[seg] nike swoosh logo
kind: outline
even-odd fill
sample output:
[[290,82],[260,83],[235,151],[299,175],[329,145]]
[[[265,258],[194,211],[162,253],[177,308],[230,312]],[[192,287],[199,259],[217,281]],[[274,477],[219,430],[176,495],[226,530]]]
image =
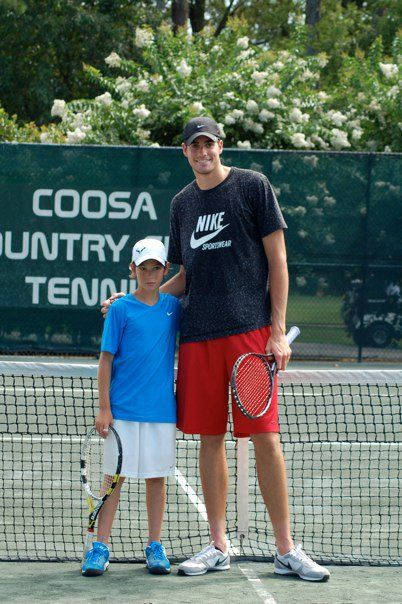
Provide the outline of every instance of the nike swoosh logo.
[[194,230],[192,233],[190,243],[191,248],[194,249],[198,248],[198,247],[212,239],[219,234],[222,230],[228,226],[228,224],[221,227],[220,227],[215,231],[209,233],[203,236],[198,239],[196,239],[194,235]]
[[170,312],[167,312],[167,316],[169,316],[173,314],[173,310],[172,312],[168,313]]

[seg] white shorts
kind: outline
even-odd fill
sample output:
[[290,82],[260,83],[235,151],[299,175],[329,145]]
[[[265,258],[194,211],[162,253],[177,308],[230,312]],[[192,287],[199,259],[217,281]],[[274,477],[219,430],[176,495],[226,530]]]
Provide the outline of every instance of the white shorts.
[[[114,420],[113,425],[120,437],[122,445],[122,465],[121,476],[132,478],[154,478],[174,475],[176,443],[176,424],[168,423],[137,422],[122,420]],[[116,469],[117,453],[114,437],[109,435],[105,440],[104,451],[104,473],[113,475]]]

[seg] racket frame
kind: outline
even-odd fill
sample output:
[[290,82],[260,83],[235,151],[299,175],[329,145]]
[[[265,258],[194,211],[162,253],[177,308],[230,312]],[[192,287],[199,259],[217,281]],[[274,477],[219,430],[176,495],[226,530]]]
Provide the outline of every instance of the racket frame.
[[81,450],[80,469],[81,484],[84,490],[89,511],[88,525],[84,543],[84,555],[91,549],[94,535],[94,528],[96,520],[103,505],[115,489],[119,481],[122,464],[122,446],[120,438],[116,430],[110,425],[109,430],[114,436],[117,447],[117,457],[116,470],[112,478],[112,482],[102,497],[93,493],[87,477],[87,460],[89,451],[91,446],[91,440],[97,432],[95,426],[90,430],[86,436]]
[[[241,412],[249,419],[257,419],[266,413],[271,404],[274,385],[274,381],[276,370],[276,365],[275,361],[272,362],[273,355],[267,355],[256,353],[245,353],[239,357],[234,364],[230,380],[232,392],[236,403]],[[242,364],[245,359],[250,357],[254,358],[258,358],[262,361],[268,377],[270,394],[262,410],[256,414],[251,414],[244,406],[238,393],[236,385],[236,379],[238,367]]]
[[[237,359],[233,367],[230,382],[233,395],[236,403],[240,411],[249,419],[256,419],[264,415],[268,410],[271,404],[274,386],[274,381],[277,368],[274,355],[270,354],[271,355],[250,352],[242,355]],[[270,385],[270,394],[262,410],[256,414],[251,414],[245,407],[242,402],[237,390],[236,383],[237,371],[242,362],[249,357],[257,357],[262,361],[267,373]],[[289,346],[300,334],[300,329],[296,326],[292,326],[286,336]]]

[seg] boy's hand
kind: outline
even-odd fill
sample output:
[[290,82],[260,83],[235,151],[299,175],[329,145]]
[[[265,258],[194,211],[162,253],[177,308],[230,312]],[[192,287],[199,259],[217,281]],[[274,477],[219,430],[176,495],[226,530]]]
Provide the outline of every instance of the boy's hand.
[[107,313],[111,304],[116,300],[119,298],[124,296],[126,294],[123,292],[119,292],[114,294],[113,294],[106,300],[101,303],[101,312],[103,316],[103,318],[106,318]]
[[95,426],[98,433],[102,438],[107,438],[109,426],[113,424],[113,417],[110,410],[101,410],[97,414],[95,422]]

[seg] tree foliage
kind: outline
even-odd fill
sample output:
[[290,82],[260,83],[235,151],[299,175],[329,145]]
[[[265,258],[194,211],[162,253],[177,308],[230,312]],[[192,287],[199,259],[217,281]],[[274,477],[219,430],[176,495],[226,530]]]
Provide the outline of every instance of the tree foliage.
[[190,39],[184,29],[174,35],[168,26],[162,26],[156,31],[138,28],[134,39],[142,57],[137,61],[124,59],[114,52],[104,60],[115,72],[115,76],[110,76],[91,66],[84,67],[88,76],[103,93],[94,99],[78,100],[66,103],[62,98],[54,102],[51,114],[62,121],[48,135],[42,134],[42,140],[52,142],[54,135],[69,143],[164,145],[180,144],[183,125],[192,116],[205,114],[212,115],[220,124],[228,146],[274,148],[398,151],[401,147],[400,130],[398,126],[398,67],[396,62],[382,62],[382,44],[378,39],[367,56],[345,57],[339,69],[339,82],[334,86],[325,85],[325,69],[328,61],[325,55],[304,55],[308,32],[301,26],[289,45],[291,51],[271,51],[250,43],[245,22],[232,22],[217,38],[207,27],[194,39]]
[[9,113],[17,113],[20,120],[35,120],[39,125],[48,121],[52,102],[55,97],[61,97],[68,100],[97,93],[96,86],[86,78],[82,68],[83,62],[99,67],[103,65],[103,60],[113,49],[126,57],[135,57],[136,48],[133,42],[133,34],[137,24],[146,21],[152,26],[158,26],[163,15],[155,9],[155,3],[150,0],[146,2],[101,0],[0,0],[0,102]]
[[[24,0],[0,0],[0,102],[4,108],[0,136],[8,140],[21,122],[35,120],[38,125],[48,124],[54,98],[68,102],[61,126],[45,126],[41,131],[29,126],[30,137],[52,140],[74,140],[68,116],[80,113],[79,106],[91,111],[90,128],[82,139],[86,142],[158,143],[169,144],[175,143],[189,106],[199,103],[224,123],[230,144],[247,141],[254,146],[289,147],[291,138],[307,148],[312,136],[319,136],[333,148],[324,117],[330,111],[341,111],[349,123],[358,125],[347,133],[351,148],[400,149],[396,99],[397,83],[395,68],[399,61],[397,28],[401,9],[398,0],[312,0],[308,3],[301,0],[183,0],[167,3],[159,0]],[[260,109],[267,111],[269,117],[253,126],[255,116],[249,115],[232,129],[230,111],[239,109],[248,100],[255,101]],[[124,107],[129,101],[134,108],[144,105],[152,116],[160,116],[162,107],[168,114],[154,123],[151,117],[140,123]],[[280,89],[281,109],[267,106],[266,90],[271,84]],[[135,31],[147,31],[155,38],[149,48],[138,46]],[[289,115],[292,109],[300,108],[305,120],[297,131]],[[191,67],[192,77],[176,81],[181,60]],[[315,8],[319,21],[313,26],[305,26],[306,12]],[[106,90],[113,102],[106,110],[102,101],[76,101],[101,97]],[[118,54],[121,64],[117,69],[104,58]],[[249,39],[248,49],[237,48],[237,38]],[[148,78],[150,93],[135,87]],[[135,135],[138,129],[149,133],[149,138]],[[233,17],[241,18],[241,25],[233,26]],[[123,97],[121,91],[126,85],[132,88]],[[6,116],[5,112],[18,115],[18,119]],[[259,71],[268,74],[264,77],[252,74]],[[233,93],[235,100],[222,97]],[[107,123],[96,125],[103,116]],[[163,78],[153,83],[151,76]],[[284,68],[273,68],[283,61]]]

